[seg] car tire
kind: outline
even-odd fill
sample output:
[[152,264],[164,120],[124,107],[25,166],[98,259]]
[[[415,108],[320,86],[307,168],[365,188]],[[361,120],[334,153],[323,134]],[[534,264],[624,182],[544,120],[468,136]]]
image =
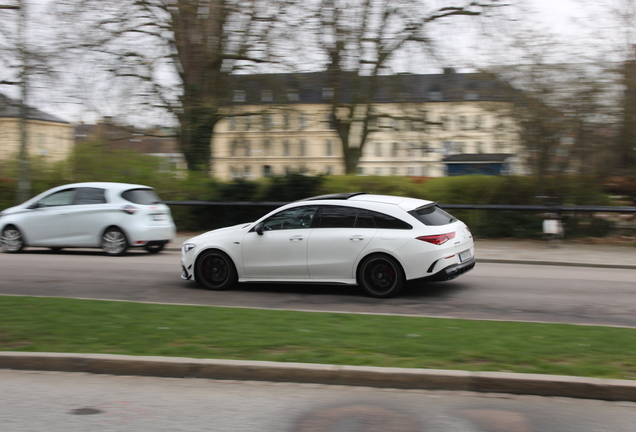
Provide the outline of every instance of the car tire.
[[165,245],[166,244],[156,244],[154,245],[149,245],[145,246],[145,250],[150,253],[153,254],[159,253],[160,252],[164,249]]
[[18,253],[23,249],[25,245],[24,238],[22,234],[18,228],[12,225],[7,225],[2,231],[0,238],[0,245],[3,251],[9,253]]
[[385,255],[372,255],[365,258],[358,267],[358,283],[365,291],[369,296],[380,298],[388,298],[397,295],[403,288],[405,281],[404,271],[399,263],[392,257]]
[[116,227],[108,227],[104,232],[102,236],[101,245],[102,248],[107,255],[114,256],[121,256],[125,254],[128,248],[128,242],[126,237],[122,230]]
[[238,282],[237,273],[234,264],[228,255],[218,250],[210,250],[202,254],[197,260],[195,267],[195,276],[196,280],[207,289],[214,290],[227,290],[233,287]]

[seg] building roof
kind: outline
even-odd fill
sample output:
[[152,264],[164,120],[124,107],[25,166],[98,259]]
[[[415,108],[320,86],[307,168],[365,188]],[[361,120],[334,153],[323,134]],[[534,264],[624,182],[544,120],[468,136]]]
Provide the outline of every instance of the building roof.
[[450,67],[440,74],[404,74],[375,76],[377,77],[360,76],[352,72],[343,72],[335,75],[330,72],[244,75],[230,76],[230,86],[234,91],[233,104],[239,105],[243,104],[248,105],[304,103],[332,103],[335,89],[340,92],[338,100],[343,103],[352,103],[356,93],[365,94],[365,88],[375,87],[373,99],[374,103],[419,102],[477,101],[490,100],[503,100],[504,85],[491,74],[479,73],[457,73]]
[[460,163],[464,164],[479,163],[504,163],[507,159],[516,156],[512,154],[492,153],[480,153],[478,154],[461,154],[448,156],[442,159],[442,162],[447,163]]
[[[10,98],[0,93],[0,118],[20,118],[20,102]],[[36,120],[59,123],[70,123],[66,121],[32,107],[27,107],[27,119],[32,120]]]

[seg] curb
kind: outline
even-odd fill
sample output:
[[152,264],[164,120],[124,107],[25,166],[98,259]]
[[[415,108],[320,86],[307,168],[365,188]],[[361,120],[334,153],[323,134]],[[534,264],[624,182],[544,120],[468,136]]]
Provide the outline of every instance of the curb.
[[549,375],[491,372],[477,372],[446,370],[391,368],[272,362],[119,355],[94,354],[0,352],[0,369],[76,372],[100,374],[252,381],[286,382],[405,389],[463,391],[486,393],[502,393],[603,400],[636,402],[636,381]]
[[587,263],[583,262],[550,261],[540,260],[514,259],[483,258],[482,258],[476,258],[477,263],[489,263],[512,264],[535,265],[563,266],[570,267],[588,267],[599,268],[622,269],[636,270],[636,265],[622,264]]

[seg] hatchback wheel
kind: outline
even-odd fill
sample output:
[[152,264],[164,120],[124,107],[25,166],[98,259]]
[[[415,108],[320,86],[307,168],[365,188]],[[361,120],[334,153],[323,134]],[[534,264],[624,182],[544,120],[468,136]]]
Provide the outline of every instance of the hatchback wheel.
[[382,256],[376,255],[365,258],[359,266],[358,282],[366,292],[368,294],[373,297],[386,298],[397,295],[403,287],[405,278],[402,268],[396,260],[388,256]]
[[207,251],[197,261],[195,268],[196,276],[196,280],[208,289],[215,290],[226,290],[231,288],[237,283],[237,272],[231,259],[225,253],[218,251]]
[[10,253],[16,253],[22,250],[24,246],[24,240],[22,235],[19,229],[11,225],[4,228],[0,237],[0,244],[3,250],[4,251]]
[[118,228],[114,227],[110,227],[103,233],[101,244],[102,248],[107,255],[116,256],[120,256],[124,254],[128,248],[128,243],[125,234]]
[[164,248],[165,244],[157,244],[153,245],[149,245],[145,246],[145,250],[150,253],[153,254],[155,254],[161,252]]

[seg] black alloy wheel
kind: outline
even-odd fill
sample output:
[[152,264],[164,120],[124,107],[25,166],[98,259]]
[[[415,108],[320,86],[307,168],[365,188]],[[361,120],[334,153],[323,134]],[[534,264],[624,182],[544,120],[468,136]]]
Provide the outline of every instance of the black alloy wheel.
[[381,298],[388,298],[397,295],[403,288],[405,278],[402,268],[396,260],[391,257],[383,255],[373,255],[364,259],[359,267],[358,282],[369,296]]
[[11,253],[15,253],[19,252],[24,248],[25,244],[22,234],[18,228],[12,225],[9,225],[3,229],[0,238],[0,245],[4,252]]
[[197,260],[195,267],[196,277],[197,282],[201,283],[206,288],[212,290],[226,290],[232,288],[237,282],[237,273],[234,265],[231,259],[224,253],[220,251],[212,250],[203,253]]

